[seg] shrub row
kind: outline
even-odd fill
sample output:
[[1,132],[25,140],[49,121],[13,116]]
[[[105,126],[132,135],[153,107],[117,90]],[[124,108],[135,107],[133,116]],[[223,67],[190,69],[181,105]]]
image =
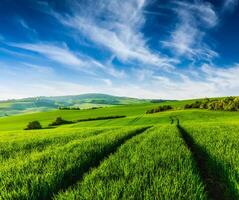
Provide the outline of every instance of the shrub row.
[[24,130],[29,130],[42,129],[42,127],[39,121],[31,121],[33,122],[29,122],[27,126]]
[[155,113],[169,110],[173,109],[173,107],[169,105],[162,105],[164,106],[160,106],[156,108],[151,109],[146,111],[146,114],[151,114]]
[[[90,118],[82,119],[75,121],[71,121],[65,120],[60,117],[57,117],[56,120],[49,124],[49,126],[57,126],[67,124],[71,124],[81,122],[87,121],[102,120],[110,119],[123,118],[127,116],[102,116],[100,117]],[[33,122],[29,122],[27,126],[24,130],[29,130],[42,129],[42,127],[39,121],[31,121]]]
[[[83,110],[79,107],[66,107],[62,106],[57,109],[61,110]],[[92,110],[101,108],[103,107],[90,107],[92,108],[84,109],[85,110]]]
[[82,110],[78,107],[60,107],[57,109],[62,110]]
[[55,121],[48,125],[51,126],[56,126],[66,124],[70,124],[75,123],[73,121],[69,121],[65,120],[60,117],[57,117]]
[[226,97],[226,98],[218,100],[219,99],[209,99],[207,98],[203,100],[199,101],[195,101],[194,103],[190,104],[186,104],[184,107],[184,109],[197,108],[212,110],[232,111],[238,111],[239,109],[239,97]]
[[123,118],[127,116],[121,115],[123,116],[119,116],[115,115],[117,116],[106,116],[91,118],[89,118],[77,120],[77,122],[90,121],[99,120],[114,119],[119,118]]

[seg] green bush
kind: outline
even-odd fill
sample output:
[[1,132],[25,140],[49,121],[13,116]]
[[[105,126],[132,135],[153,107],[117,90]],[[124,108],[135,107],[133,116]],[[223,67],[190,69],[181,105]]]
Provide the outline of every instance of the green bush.
[[48,125],[51,126],[56,126],[65,124],[69,124],[74,123],[72,121],[68,121],[61,118],[62,117],[57,117],[55,121]]
[[31,121],[33,122],[29,122],[29,123],[25,129],[26,130],[42,129],[42,127],[39,121]]
[[169,110],[173,109],[173,107],[169,105],[162,105],[164,106],[160,106],[156,108],[151,109],[146,111],[146,114],[150,114],[160,112]]
[[209,98],[199,101],[195,101],[194,103],[190,104],[186,104],[184,107],[184,109],[197,108],[212,110],[230,111],[238,111],[239,109],[239,97],[227,97],[223,99],[207,99]]
[[65,107],[61,106],[57,109],[62,110],[82,110],[78,107]]

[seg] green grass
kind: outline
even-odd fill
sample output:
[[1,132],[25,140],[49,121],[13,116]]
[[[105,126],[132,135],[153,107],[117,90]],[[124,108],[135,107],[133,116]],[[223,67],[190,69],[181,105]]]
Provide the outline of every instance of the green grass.
[[[186,101],[174,101],[158,103],[151,103],[137,104],[118,106],[97,109],[95,110],[56,110],[29,114],[25,114],[5,117],[0,117],[0,131],[19,130],[24,129],[30,121],[38,120],[45,128],[53,121],[58,117],[61,117],[66,120],[70,121],[74,121],[82,119],[94,118],[101,117],[119,115],[124,115],[128,118],[121,119],[117,119],[105,121],[86,122],[82,122],[78,124],[74,124],[73,127],[81,127],[104,126],[122,126],[147,124],[148,125],[158,123],[168,123],[168,117],[171,115],[179,116],[183,121],[192,121],[196,120],[209,122],[208,120],[212,122],[218,121],[234,121],[239,119],[238,112],[229,112],[200,110],[177,110],[180,108],[186,103],[193,101],[191,99]],[[145,113],[146,111],[159,105],[169,105],[169,104],[173,106],[175,110],[171,111],[147,115]],[[133,120],[137,118],[141,119]]]
[[64,119],[69,121],[76,120],[85,119],[95,117],[99,117],[117,115],[122,115],[131,116],[136,115],[143,114],[148,107],[151,107],[155,105],[153,104],[144,104],[136,105],[138,104],[130,106],[131,105],[123,106],[118,106],[93,110],[83,110],[79,111],[75,110],[57,110],[46,112],[34,113],[30,114],[18,115],[0,118],[0,131],[15,130],[17,130],[25,128],[29,121],[38,120],[42,125],[46,127],[50,123],[60,116]]
[[239,124],[235,125],[230,125],[221,123],[216,125],[200,124],[184,125],[185,130],[194,138],[195,142],[202,150],[206,152],[206,164],[207,168],[212,177],[215,177],[215,180],[220,183],[218,187],[223,191],[225,198],[230,199],[239,199],[239,181],[238,177],[239,171],[239,145],[238,141],[239,133]]
[[111,128],[97,128],[99,129],[91,128],[92,129],[86,128],[82,128],[80,129],[67,129],[63,130],[63,129],[59,132],[52,130],[44,130],[24,132],[24,131],[17,132],[4,134],[0,135],[1,142],[0,143],[0,165],[5,165],[4,161],[11,159],[23,159],[31,153],[36,152],[40,152],[52,147],[56,148],[66,144],[72,141],[86,138],[91,136],[95,136],[104,132],[108,130],[115,130]]
[[[195,100],[187,100],[185,101],[170,101],[158,103],[149,103],[115,106],[93,110],[54,110],[43,112],[4,117],[0,117],[0,199],[47,199],[51,198],[62,199],[210,199],[210,188],[219,186],[228,199],[238,199],[239,187],[238,175],[239,171],[238,141],[239,133],[239,112],[212,111],[197,109],[182,110],[182,106]],[[127,116],[123,118],[87,121],[60,126],[55,128],[29,131],[23,130],[30,121],[38,120],[45,128],[58,117],[71,121],[105,117],[107,116]],[[190,148],[175,125],[176,119],[179,119],[181,125],[194,142],[195,148]],[[160,105],[172,105],[174,110],[145,115],[146,111]],[[210,174],[209,183],[202,174],[202,169],[198,164],[198,155],[204,155],[205,165],[203,169]],[[144,127],[153,127],[146,131]],[[171,124],[173,118],[175,124]]]
[[219,123],[217,122],[226,123],[231,123],[231,124],[239,122],[239,113],[237,112],[210,111],[204,110],[173,110],[175,111],[170,111],[153,114],[148,115],[144,114],[137,115],[131,116],[124,118],[109,120],[101,120],[103,121],[98,120],[89,122],[82,122],[74,124],[67,125],[62,127],[66,128],[93,127],[115,127],[120,126],[143,125],[148,125],[163,124],[167,124],[171,122],[170,117],[172,116],[176,116],[181,119],[180,120],[181,122],[186,123],[191,123],[197,121],[199,124],[199,122],[208,123]]
[[54,198],[59,200],[68,199],[125,199],[187,199],[205,199],[206,197],[203,185],[198,174],[190,152],[183,143],[175,126],[169,126],[157,127],[149,130],[145,133],[132,139],[125,144],[113,155],[112,155],[102,163],[98,168],[94,169],[89,173],[85,175],[83,181],[80,182],[73,188],[59,194]]
[[82,95],[65,96],[51,97],[37,97],[21,99],[14,100],[0,101],[0,116],[19,114],[47,111],[55,109],[60,106],[67,107],[78,107],[83,109],[87,108],[96,107],[105,107],[117,105],[123,105],[139,103],[150,102],[150,100],[146,100],[124,97],[120,97],[102,94],[84,94]]
[[0,197],[4,199],[48,199],[56,192],[61,189],[66,187],[76,180],[80,179],[81,176],[89,167],[98,163],[100,158],[104,158],[108,154],[114,151],[116,147],[117,147],[126,140],[145,130],[145,128],[123,128],[116,131],[107,131],[103,134],[86,138],[87,139],[76,139],[64,145],[58,146],[53,146],[41,152],[34,152],[26,155],[24,159],[21,157],[11,160],[3,165],[0,165],[1,178],[0,185]]

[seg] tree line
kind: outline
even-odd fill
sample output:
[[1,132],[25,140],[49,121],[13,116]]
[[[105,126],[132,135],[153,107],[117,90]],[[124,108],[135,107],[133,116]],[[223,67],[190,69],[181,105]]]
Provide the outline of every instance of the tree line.
[[151,114],[159,112],[161,112],[173,109],[174,108],[170,105],[162,105],[164,106],[159,106],[155,108],[150,109],[146,111],[146,114]]
[[[101,120],[114,119],[127,117],[124,115],[115,115],[113,116],[101,116],[89,118],[81,119],[73,121],[66,120],[61,117],[57,117],[53,122],[49,124],[47,128],[53,127],[54,126],[58,126],[67,124],[71,124],[81,122],[90,121]],[[29,122],[27,126],[24,130],[30,130],[41,129],[43,128],[39,121],[35,120],[37,121],[33,121]]]
[[57,108],[60,110],[92,110],[102,108],[104,107],[91,107],[86,109],[82,109],[79,107],[67,107],[61,106]]
[[184,109],[198,108],[203,109],[213,110],[230,111],[238,111],[239,109],[239,97],[225,97],[227,98],[219,99],[212,99],[206,98],[202,100],[195,101],[195,102],[190,104],[186,104],[184,107]]

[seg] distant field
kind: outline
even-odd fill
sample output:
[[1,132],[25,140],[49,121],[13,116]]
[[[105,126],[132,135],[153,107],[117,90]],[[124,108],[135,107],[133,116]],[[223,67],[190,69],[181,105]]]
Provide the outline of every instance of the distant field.
[[[125,115],[127,118],[119,119],[109,120],[89,122],[82,122],[75,124],[66,126],[73,127],[81,127],[104,126],[114,126],[137,125],[145,124],[149,125],[157,123],[164,123],[169,121],[169,116],[173,115],[180,116],[181,121],[192,121],[196,120],[210,122],[224,121],[226,120],[232,122],[238,118],[238,114],[234,112],[211,111],[203,110],[180,110],[180,108],[187,103],[193,102],[193,100],[188,100],[186,101],[167,101],[160,103],[151,103],[135,104],[118,106],[101,108],[93,110],[54,110],[45,112],[17,115],[5,117],[0,117],[0,131],[17,130],[25,128],[28,122],[32,121],[37,120],[45,127],[54,120],[58,117],[62,117],[66,120],[77,120],[97,117],[106,116]],[[171,111],[152,114],[147,115],[144,113],[149,109],[159,106],[160,105],[171,105],[175,108]]]
[[124,97],[120,97],[103,94],[85,94],[81,95],[66,96],[50,97],[37,97],[21,99],[14,100],[0,101],[0,117],[18,114],[30,113],[46,111],[57,109],[61,107],[75,108],[86,109],[94,107],[106,107],[120,105],[124,105],[140,103],[146,103],[151,101],[149,100],[145,100],[133,98]]
[[167,105],[169,104],[173,106],[177,109],[181,107],[186,103],[190,103],[195,100],[188,100],[184,101],[166,101],[158,103],[148,103],[150,102],[133,104],[105,107],[93,110],[89,109],[77,110],[59,110],[57,109],[49,111],[41,112],[37,112],[24,114],[20,114],[11,116],[4,117],[0,117],[0,131],[5,130],[16,130],[25,128],[25,127],[29,121],[37,120],[41,122],[43,126],[46,126],[54,120],[55,118],[60,116],[67,120],[76,120],[95,117],[103,116],[120,115],[124,115],[128,117],[141,115],[145,114],[146,110],[153,108],[160,105]]
[[[185,101],[168,101],[157,103],[140,103],[128,105],[121,105],[89,110],[55,110],[43,112],[10,116],[0,118],[0,199],[88,199],[192,199],[239,199],[239,182],[238,178],[239,160],[238,154],[239,146],[238,140],[239,134],[239,112],[219,111],[211,111],[204,109],[182,109],[185,104],[194,102],[195,100]],[[66,120],[96,119],[92,121],[84,121],[66,125],[62,125],[48,129],[27,131],[23,130],[30,121],[38,120],[45,128],[57,118],[61,117]],[[147,110],[163,105],[172,105],[172,110],[150,114],[145,114]],[[121,118],[98,120],[97,117],[106,117],[108,116],[126,116]]]

